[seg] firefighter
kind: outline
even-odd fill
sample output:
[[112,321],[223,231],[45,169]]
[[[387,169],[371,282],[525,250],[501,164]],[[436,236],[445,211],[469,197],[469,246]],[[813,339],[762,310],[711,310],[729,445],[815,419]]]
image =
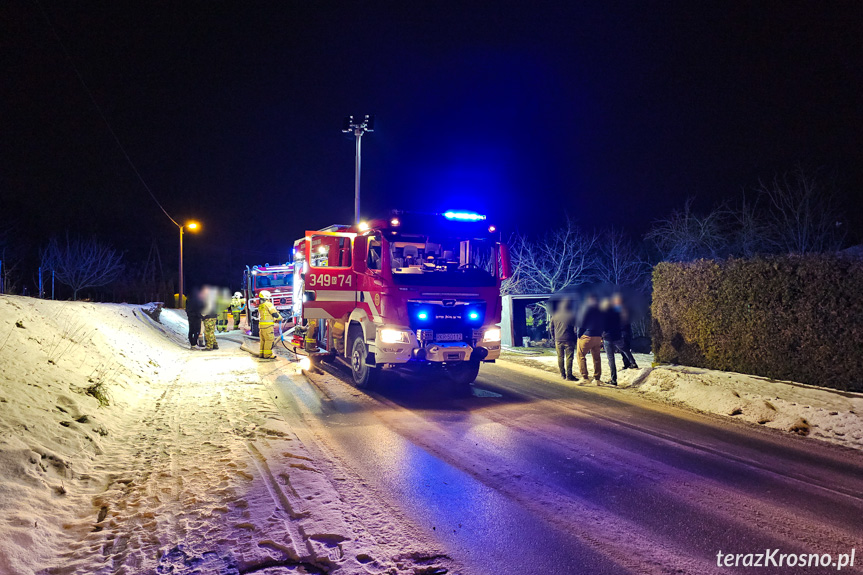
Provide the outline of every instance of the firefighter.
[[276,320],[280,320],[281,317],[271,300],[271,295],[268,290],[264,290],[259,293],[260,303],[258,307],[259,319],[260,351],[260,357],[263,359],[274,359],[273,351],[274,341],[274,325]]
[[216,326],[216,331],[220,333],[227,332],[228,316],[230,312],[229,305],[219,305],[218,316]]
[[231,304],[231,311],[233,319],[233,330],[240,330],[240,323],[241,315],[245,308],[245,303],[242,296],[242,293],[238,291],[234,293]]

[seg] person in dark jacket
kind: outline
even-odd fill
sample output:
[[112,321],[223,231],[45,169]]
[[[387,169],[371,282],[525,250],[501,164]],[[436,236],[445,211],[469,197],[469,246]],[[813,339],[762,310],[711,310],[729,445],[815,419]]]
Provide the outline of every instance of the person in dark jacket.
[[572,309],[572,302],[568,299],[563,299],[549,321],[549,329],[554,339],[557,353],[559,370],[562,378],[571,381],[578,380],[573,375],[573,361],[577,338],[576,333],[576,317]]
[[586,354],[590,353],[593,361],[595,381],[599,381],[602,372],[600,353],[602,345],[602,334],[604,330],[604,320],[603,315],[598,305],[598,301],[595,295],[589,294],[586,298],[581,320],[578,327],[577,358],[581,375],[586,381],[590,381],[587,369]]
[[609,367],[610,379],[609,383],[614,386],[617,386],[617,372],[615,358],[615,350],[623,347],[621,328],[621,316],[619,308],[613,306],[611,300],[605,299],[602,303],[601,308],[603,315],[604,326],[602,335],[603,345]]
[[638,367],[631,350],[632,332],[630,313],[628,309],[624,304],[622,295],[618,293],[612,297],[612,305],[619,309],[621,318],[621,337],[623,345],[618,347],[623,359],[623,369],[638,369]]
[[190,349],[196,349],[201,332],[202,318],[202,303],[198,289],[192,289],[189,297],[187,298],[185,307],[188,323],[188,338],[190,345]]

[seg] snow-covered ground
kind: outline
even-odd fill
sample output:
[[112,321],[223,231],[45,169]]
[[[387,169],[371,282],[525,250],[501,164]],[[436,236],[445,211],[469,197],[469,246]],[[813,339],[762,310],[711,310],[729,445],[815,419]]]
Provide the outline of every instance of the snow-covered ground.
[[265,379],[285,360],[262,364],[226,339],[218,352],[189,351],[185,344],[186,323],[181,314],[165,309],[158,325],[134,306],[44,301],[2,295],[0,299],[0,575],[63,574],[207,573],[220,574],[295,572],[397,573],[436,568],[444,559],[434,545],[421,541],[408,525],[400,525],[379,501],[365,501],[363,518],[349,509],[339,489],[347,474],[334,462],[317,459],[280,413]]
[[[763,377],[683,366],[665,365],[650,367],[654,358],[648,354],[636,354],[635,358],[641,368],[637,370],[622,370],[621,360],[617,355],[618,380],[621,390],[638,393],[651,399],[685,406],[703,412],[732,417],[756,424],[811,437],[854,448],[863,450],[863,394],[840,391],[797,383],[772,380]],[[557,372],[557,357],[552,355],[510,357],[528,365],[533,364],[546,370]],[[607,364],[603,353],[603,380],[608,381]],[[592,363],[588,357],[589,370],[592,375]],[[585,385],[596,386],[595,381]]]

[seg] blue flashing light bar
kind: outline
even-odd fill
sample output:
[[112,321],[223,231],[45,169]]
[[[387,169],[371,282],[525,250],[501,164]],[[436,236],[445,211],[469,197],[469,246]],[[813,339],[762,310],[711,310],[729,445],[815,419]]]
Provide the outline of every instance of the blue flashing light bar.
[[471,221],[473,222],[485,220],[487,216],[473,212],[461,211],[448,211],[443,214],[445,218],[450,220],[467,221]]
[[417,315],[418,319],[423,320],[429,319],[428,318],[428,313],[424,311],[420,311]]
[[479,318],[479,313],[475,311],[471,311],[469,314],[469,318],[473,320],[475,320]]

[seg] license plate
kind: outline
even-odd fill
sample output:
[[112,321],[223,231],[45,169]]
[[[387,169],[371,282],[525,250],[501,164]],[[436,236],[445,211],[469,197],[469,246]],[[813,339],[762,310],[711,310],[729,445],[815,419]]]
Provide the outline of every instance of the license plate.
[[460,341],[464,338],[461,333],[442,333],[436,335],[436,341]]

